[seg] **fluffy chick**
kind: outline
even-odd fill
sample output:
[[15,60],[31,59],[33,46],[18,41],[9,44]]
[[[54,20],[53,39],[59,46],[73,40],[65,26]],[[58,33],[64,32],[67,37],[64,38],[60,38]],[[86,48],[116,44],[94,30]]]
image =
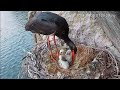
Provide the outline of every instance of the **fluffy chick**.
[[71,50],[67,50],[65,54],[65,56],[66,60],[70,63],[72,60],[72,54]]
[[59,61],[58,62],[61,68],[68,69],[69,67],[69,63],[64,56],[64,52],[65,52],[62,48],[59,53]]

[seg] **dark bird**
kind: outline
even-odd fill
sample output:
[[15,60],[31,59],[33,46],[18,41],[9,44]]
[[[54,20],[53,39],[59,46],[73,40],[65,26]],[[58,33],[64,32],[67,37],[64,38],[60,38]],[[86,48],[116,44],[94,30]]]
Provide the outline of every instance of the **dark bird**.
[[76,55],[77,49],[75,45],[70,39],[68,36],[69,32],[69,26],[66,20],[64,20],[66,19],[58,15],[51,12],[37,12],[32,18],[31,17],[27,23],[26,22],[25,29],[27,31],[31,31],[32,33],[36,33],[45,35],[49,35],[54,33],[56,36],[63,40],[64,40],[64,41],[70,48],[72,52],[73,50]]

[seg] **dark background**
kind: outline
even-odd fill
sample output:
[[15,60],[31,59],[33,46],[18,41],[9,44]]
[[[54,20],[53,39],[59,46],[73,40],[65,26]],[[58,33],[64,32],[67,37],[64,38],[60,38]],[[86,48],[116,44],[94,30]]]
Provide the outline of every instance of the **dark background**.
[[0,7],[1,11],[4,10],[14,10],[18,11],[25,10],[29,11],[36,10],[41,10],[39,11],[45,10],[43,11],[47,10],[45,11],[49,10],[47,11],[53,10],[51,11],[56,10],[54,11],[63,10],[75,10],[73,11],[77,10],[75,11],[80,10],[84,10],[82,11],[86,10],[88,11],[90,10],[95,11],[93,10],[100,11],[104,11],[102,10],[109,11],[107,10],[114,11],[120,11],[119,5],[120,6],[118,1],[116,0],[2,0],[0,3]]

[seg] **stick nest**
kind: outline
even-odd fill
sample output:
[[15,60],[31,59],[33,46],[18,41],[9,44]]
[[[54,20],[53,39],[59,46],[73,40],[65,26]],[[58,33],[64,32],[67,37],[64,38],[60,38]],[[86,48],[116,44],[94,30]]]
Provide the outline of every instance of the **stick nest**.
[[[49,51],[47,47],[47,43],[40,42],[42,43],[37,44],[35,48],[32,50],[31,54],[26,55],[23,59],[22,72],[27,78],[38,79],[115,79],[120,78],[119,75],[119,69],[120,63],[116,60],[114,56],[110,51],[106,49],[102,49],[94,48],[83,45],[77,45],[77,52],[75,60],[74,65],[69,68],[70,69],[65,70],[59,67],[58,62],[58,56],[57,58],[55,52],[54,54],[54,58],[57,60],[53,63],[54,62],[51,62],[49,55]],[[54,53],[55,49],[53,46],[53,51]],[[60,49],[64,47],[58,47]]]

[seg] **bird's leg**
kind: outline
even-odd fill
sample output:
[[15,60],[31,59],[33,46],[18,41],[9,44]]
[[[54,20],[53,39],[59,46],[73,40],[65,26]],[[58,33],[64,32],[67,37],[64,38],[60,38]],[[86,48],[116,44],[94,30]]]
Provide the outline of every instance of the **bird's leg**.
[[57,52],[57,56],[59,56],[59,51],[57,47],[55,36],[55,32],[54,35],[54,42]]
[[51,53],[50,52],[50,56],[51,62],[54,62],[55,60]]
[[49,37],[48,35],[48,47],[50,50],[50,58],[52,62],[55,61],[54,56],[53,58],[51,47]]
[[72,50],[72,60],[71,65],[73,65],[74,64],[75,56],[74,50]]

